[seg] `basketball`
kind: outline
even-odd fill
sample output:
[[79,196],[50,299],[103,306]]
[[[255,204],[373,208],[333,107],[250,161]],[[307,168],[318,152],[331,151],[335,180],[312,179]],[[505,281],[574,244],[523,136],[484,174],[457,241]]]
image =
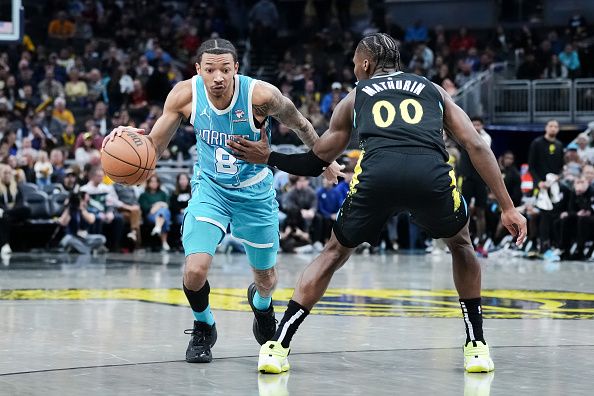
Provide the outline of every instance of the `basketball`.
[[137,185],[143,183],[154,171],[156,164],[156,150],[151,141],[145,136],[129,131],[125,131],[120,136],[116,136],[113,141],[109,140],[106,144],[101,153],[101,161],[104,172],[109,178],[115,182],[127,185]]

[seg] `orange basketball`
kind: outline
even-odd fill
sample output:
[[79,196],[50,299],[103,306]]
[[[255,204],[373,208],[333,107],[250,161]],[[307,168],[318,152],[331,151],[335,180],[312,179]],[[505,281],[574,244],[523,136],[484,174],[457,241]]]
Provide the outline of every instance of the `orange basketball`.
[[137,185],[142,183],[147,180],[154,170],[156,165],[156,150],[151,141],[145,136],[129,131],[125,131],[121,135],[116,137],[113,141],[109,140],[106,144],[101,153],[101,161],[103,169],[106,175],[115,182],[127,185]]

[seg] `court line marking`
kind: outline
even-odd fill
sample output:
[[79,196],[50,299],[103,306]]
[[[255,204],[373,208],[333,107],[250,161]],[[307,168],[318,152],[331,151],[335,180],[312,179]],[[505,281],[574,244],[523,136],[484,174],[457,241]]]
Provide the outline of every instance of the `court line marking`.
[[[111,364],[101,365],[81,366],[61,368],[23,371],[7,373],[0,373],[0,377],[14,376],[19,375],[66,371],[90,369],[102,368],[121,367],[148,365],[166,364],[171,363],[180,363],[193,364],[188,363],[184,360],[166,360],[162,361],[143,362],[133,363]],[[291,353],[291,356],[304,355],[324,355],[331,354],[354,353],[392,352],[407,351],[422,351],[445,350],[459,350],[461,347],[438,347],[436,348],[401,348],[385,349],[363,350],[320,351],[312,352],[301,352]],[[491,349],[518,348],[574,348],[578,347],[583,348],[594,347],[594,344],[569,344],[565,345],[547,345],[543,346],[535,345],[531,345],[523,346],[519,345],[497,346],[490,346]],[[255,358],[259,355],[244,355],[242,356],[233,356],[218,358],[213,358],[213,360],[227,360],[251,358]]]

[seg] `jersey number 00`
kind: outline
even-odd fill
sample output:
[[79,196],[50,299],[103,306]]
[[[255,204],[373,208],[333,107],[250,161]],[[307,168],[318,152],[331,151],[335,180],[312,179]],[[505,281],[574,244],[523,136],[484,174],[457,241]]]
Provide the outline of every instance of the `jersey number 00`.
[[[387,128],[394,122],[396,115],[396,109],[393,104],[385,100],[380,100],[373,105],[372,110],[373,118],[376,125],[381,128]],[[405,99],[399,104],[400,117],[403,121],[409,124],[416,124],[421,121],[423,114],[423,107],[416,99]],[[387,115],[385,118],[382,114],[382,109],[386,109]],[[413,110],[413,115],[409,112],[411,105]]]

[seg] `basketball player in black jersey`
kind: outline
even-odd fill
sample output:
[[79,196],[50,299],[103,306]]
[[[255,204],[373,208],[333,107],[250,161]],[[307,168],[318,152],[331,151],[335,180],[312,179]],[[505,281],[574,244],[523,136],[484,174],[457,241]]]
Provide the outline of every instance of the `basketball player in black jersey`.
[[514,207],[505,187],[495,158],[489,147],[476,131],[468,117],[442,88],[419,76],[399,71],[400,57],[396,42],[389,35],[378,33],[363,38],[358,45],[353,59],[358,85],[336,108],[332,116],[329,129],[315,144],[312,150],[305,154],[287,155],[269,151],[267,141],[251,142],[241,140],[229,143],[238,158],[258,163],[267,163],[291,174],[317,176],[345,150],[353,130],[359,133],[362,152],[356,167],[347,198],[343,204],[333,230],[332,236],[322,252],[301,274],[291,300],[273,339],[262,346],[257,369],[262,372],[277,373],[288,370],[289,343],[297,328],[325,292],[333,275],[347,260],[356,246],[363,242],[376,244],[383,225],[390,216],[401,211],[409,212],[414,222],[434,238],[443,238],[449,247],[453,262],[454,282],[459,295],[467,336],[464,348],[464,367],[467,372],[488,372],[495,369],[482,331],[481,292],[481,267],[475,255],[469,236],[467,206],[456,186],[454,171],[448,163],[442,133],[444,128],[467,150],[474,166],[496,197],[502,209],[501,222],[516,238],[519,245],[526,238],[526,220]]

